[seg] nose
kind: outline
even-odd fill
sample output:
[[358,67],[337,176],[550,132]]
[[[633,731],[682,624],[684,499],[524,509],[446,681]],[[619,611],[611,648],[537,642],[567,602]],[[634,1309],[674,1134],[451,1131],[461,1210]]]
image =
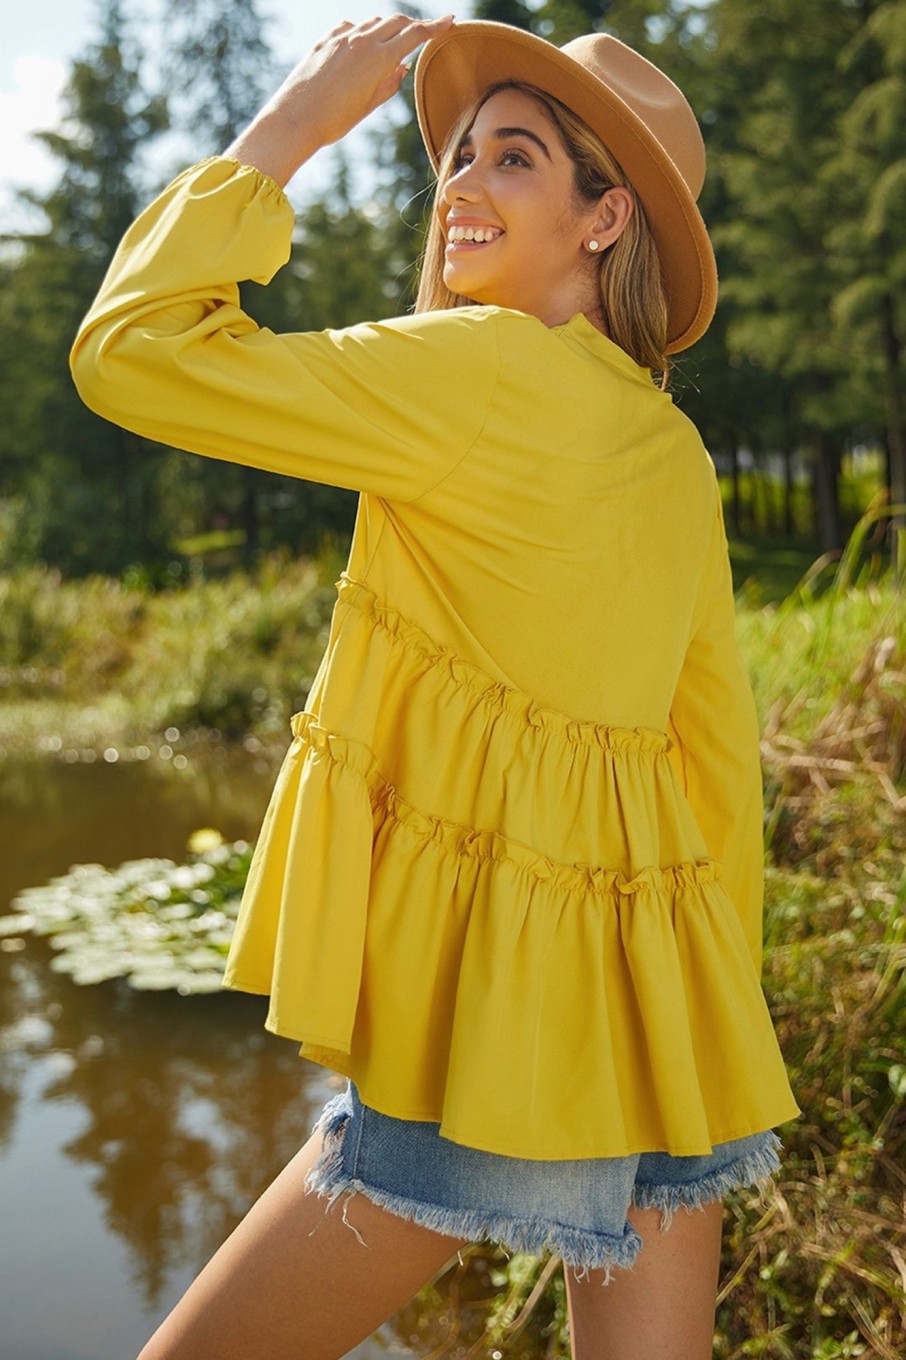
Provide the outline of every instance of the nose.
[[458,201],[475,202],[481,195],[481,189],[479,181],[474,171],[474,160],[456,170],[447,178],[442,195],[446,203],[451,206]]

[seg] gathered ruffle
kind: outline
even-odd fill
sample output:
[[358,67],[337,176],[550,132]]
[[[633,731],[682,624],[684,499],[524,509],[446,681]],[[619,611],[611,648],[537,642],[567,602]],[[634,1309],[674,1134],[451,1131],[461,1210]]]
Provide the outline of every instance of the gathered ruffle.
[[487,676],[480,668],[460,657],[448,647],[434,641],[424,630],[392,608],[381,603],[370,589],[343,573],[338,583],[339,605],[356,611],[395,643],[411,650],[423,664],[446,676],[456,689],[471,694],[491,713],[507,713],[519,727],[544,730],[569,743],[586,744],[609,751],[660,754],[670,750],[671,742],[666,733],[640,727],[629,729],[574,719],[564,714],[538,705],[529,695]]
[[227,973],[227,985],[270,994],[269,1028],[301,1041],[304,1055],[352,1077],[367,1104],[389,1116],[438,1122],[445,1137],[487,1151],[532,1158],[614,1156],[659,1149],[686,1156],[773,1125],[795,1113],[768,1014],[741,927],[673,773],[666,734],[646,729],[617,729],[540,708],[527,695],[490,677],[378,600],[367,587],[344,576],[325,663],[327,681],[292,724],[294,737],[259,838]]
[[376,756],[363,744],[327,731],[310,712],[299,712],[292,717],[291,730],[304,747],[354,771],[366,781],[376,825],[393,822],[401,832],[458,859],[467,857],[483,864],[509,865],[515,870],[551,884],[556,891],[597,896],[618,894],[629,896],[645,890],[671,893],[679,887],[691,887],[714,881],[715,869],[710,859],[662,868],[649,866],[631,875],[594,865],[560,863],[494,831],[483,831],[422,812],[406,801],[380,773]]

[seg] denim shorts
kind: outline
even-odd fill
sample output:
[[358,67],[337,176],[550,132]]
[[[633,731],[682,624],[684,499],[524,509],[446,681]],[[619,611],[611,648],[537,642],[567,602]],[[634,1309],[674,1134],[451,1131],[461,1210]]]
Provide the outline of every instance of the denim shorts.
[[658,1208],[664,1229],[678,1209],[693,1209],[769,1177],[778,1168],[780,1140],[769,1130],[715,1146],[709,1155],[680,1157],[655,1151],[623,1157],[573,1160],[526,1160],[475,1150],[440,1137],[438,1124],[392,1118],[363,1105],[353,1083],[326,1105],[314,1129],[323,1135],[323,1149],[307,1178],[309,1187],[332,1202],[341,1196],[358,1192],[392,1213],[443,1234],[469,1241],[493,1241],[508,1251],[556,1255],[580,1274],[592,1269],[630,1268],[643,1244],[626,1216],[630,1206]]

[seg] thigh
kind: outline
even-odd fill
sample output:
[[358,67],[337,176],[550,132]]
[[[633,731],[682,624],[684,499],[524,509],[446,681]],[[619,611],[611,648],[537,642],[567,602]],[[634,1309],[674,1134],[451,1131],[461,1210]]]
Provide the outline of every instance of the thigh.
[[658,1209],[630,1209],[629,1220],[643,1239],[643,1246],[631,1270],[616,1269],[605,1286],[603,1271],[592,1271],[587,1278],[577,1279],[571,1270],[566,1272],[574,1360],[679,1360],[711,1360],[721,1241],[722,1204],[713,1202],[700,1209],[678,1209],[666,1231],[662,1231]]
[[286,1360],[303,1355],[309,1360],[336,1360],[378,1328],[449,1262],[463,1243],[392,1215],[358,1194],[338,1198],[328,1209],[326,1198],[306,1189],[304,1178],[322,1150],[322,1136],[316,1133],[255,1205],[194,1282],[142,1352],[139,1360]]

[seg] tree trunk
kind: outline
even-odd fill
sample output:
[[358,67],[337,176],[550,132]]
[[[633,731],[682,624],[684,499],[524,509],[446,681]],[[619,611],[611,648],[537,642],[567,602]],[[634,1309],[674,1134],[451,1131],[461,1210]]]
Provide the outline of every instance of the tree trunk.
[[822,553],[842,550],[842,536],[839,513],[839,453],[834,440],[829,432],[823,431],[817,435],[814,451],[814,495],[817,532]]
[[731,483],[732,488],[731,501],[731,513],[733,529],[733,535],[737,538],[742,537],[741,494],[739,458],[739,449],[735,438],[732,445]]
[[788,537],[792,537],[795,531],[793,502],[794,498],[794,488],[793,465],[794,453],[789,444],[785,442],[782,453],[784,472],[783,507],[783,532]]
[[[906,411],[899,383],[901,348],[896,329],[892,294],[887,293],[882,308],[882,341],[885,369],[885,393],[888,487],[892,505],[906,506]],[[906,512],[892,517],[891,525],[894,566],[898,573],[906,574]]]

